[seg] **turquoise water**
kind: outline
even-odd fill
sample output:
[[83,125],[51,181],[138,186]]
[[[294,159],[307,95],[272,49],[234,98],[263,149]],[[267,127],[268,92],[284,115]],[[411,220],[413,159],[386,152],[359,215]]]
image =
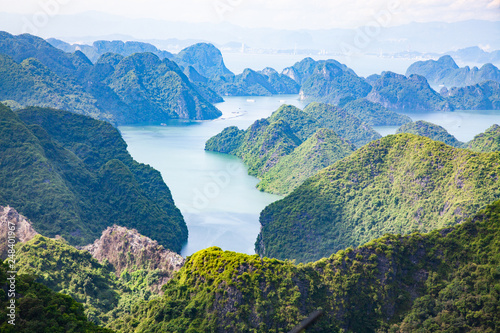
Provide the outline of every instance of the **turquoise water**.
[[269,97],[227,97],[225,102],[216,106],[224,113],[221,118],[213,121],[191,122],[173,121],[164,126],[125,126],[119,128],[128,146],[128,150],[137,161],[148,164],[160,171],[187,223],[189,232],[189,239],[182,251],[183,257],[211,246],[218,246],[225,250],[253,254],[255,241],[260,229],[259,218],[260,211],[268,205],[281,197],[258,191],[255,186],[258,182],[257,178],[248,176],[246,167],[237,157],[204,151],[204,144],[209,138],[228,126],[236,126],[245,129],[258,119],[267,117],[282,104],[293,104],[303,108],[304,104],[298,100],[298,95],[284,95]]
[[[448,132],[456,137],[459,141],[466,142],[473,140],[474,136],[481,133],[494,124],[500,124],[500,110],[485,110],[483,111],[462,111],[446,112],[406,113],[413,121],[424,120],[444,127]],[[382,126],[373,128],[378,131],[383,136],[396,133],[398,126]]]
[[[298,99],[298,95],[283,95],[268,97],[227,97],[225,102],[216,105],[224,113],[221,118],[211,121],[173,121],[164,126],[133,126],[119,127],[128,146],[128,150],[137,161],[149,164],[160,171],[185,219],[189,230],[189,239],[182,251],[182,255],[187,256],[199,250],[212,246],[218,246],[225,250],[253,254],[255,241],[260,229],[258,218],[262,209],[281,197],[258,191],[255,187],[259,180],[254,177],[248,176],[246,167],[237,157],[204,151],[205,141],[228,126],[237,126],[241,129],[245,129],[258,119],[267,117],[282,104],[292,104],[302,108],[306,105]],[[474,112],[457,112],[411,113],[407,114],[414,120],[425,120],[441,125],[462,141],[468,141],[495,123],[500,124],[500,111],[476,111]],[[375,127],[383,135],[396,133],[397,127]]]

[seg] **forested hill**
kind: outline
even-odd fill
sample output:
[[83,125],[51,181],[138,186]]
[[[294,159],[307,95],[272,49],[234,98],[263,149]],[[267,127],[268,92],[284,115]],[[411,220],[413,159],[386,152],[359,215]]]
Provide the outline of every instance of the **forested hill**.
[[388,235],[368,243],[356,249],[348,248],[316,262],[297,266],[290,262],[222,251],[217,248],[210,248],[192,255],[176,277],[164,286],[165,295],[136,308],[130,315],[121,317],[110,326],[121,332],[193,331],[198,332],[288,332],[315,310],[322,309],[325,313],[306,332],[436,332],[459,331],[494,332],[500,323],[499,291],[497,287],[500,276],[500,201],[475,214],[473,219],[458,226],[431,232],[427,234],[414,233],[408,236]]
[[93,64],[82,52],[66,53],[54,47],[41,38],[27,34],[15,36],[0,31],[0,101],[10,101],[10,105],[53,107],[88,115],[99,119],[106,120],[118,125],[149,122],[164,122],[170,119],[215,119],[222,113],[205,98],[220,100],[212,90],[199,90],[174,62],[165,58],[161,60],[158,56],[152,53],[138,53],[127,56],[105,53]]
[[127,151],[125,143],[116,129],[108,123],[65,111],[33,107],[15,112],[0,104],[0,144],[2,153],[0,157],[0,205],[10,205],[17,208],[22,214],[31,219],[36,230],[42,234],[51,237],[61,235],[72,244],[83,245],[93,242],[106,227],[116,224],[136,229],[174,251],[179,251],[187,238],[187,227],[180,212],[174,204],[169,190],[163,181],[160,173],[149,166],[135,162]]
[[497,178],[500,171],[500,152],[486,153],[475,153],[468,150],[458,149],[427,138],[410,134],[400,134],[386,137],[366,145],[346,158],[333,164],[305,182],[285,198],[266,207],[261,213],[260,220],[262,227],[255,249],[260,255],[284,259],[295,259],[301,262],[316,260],[342,248],[359,245],[386,233],[407,234],[416,230],[424,232],[460,223],[484,205],[500,197],[500,183]]
[[427,137],[432,139],[436,141],[440,141],[451,146],[458,148],[462,148],[466,145],[464,143],[459,141],[452,135],[447,132],[446,129],[438,125],[424,121],[420,120],[419,121],[413,122],[408,123],[400,127],[396,132],[396,134],[403,133],[409,133],[413,134]]
[[356,147],[376,139],[380,138],[380,134],[354,116],[344,110],[327,104],[312,103],[302,110],[290,105],[283,105],[268,118],[258,120],[244,131],[234,127],[227,128],[206,142],[205,150],[231,154],[241,157],[248,167],[250,174],[259,177],[262,181],[257,185],[259,189],[278,194],[287,194],[319,170],[352,153]]
[[493,125],[484,132],[474,137],[474,139],[467,143],[467,148],[479,152],[485,152],[500,151],[500,126],[496,124]]

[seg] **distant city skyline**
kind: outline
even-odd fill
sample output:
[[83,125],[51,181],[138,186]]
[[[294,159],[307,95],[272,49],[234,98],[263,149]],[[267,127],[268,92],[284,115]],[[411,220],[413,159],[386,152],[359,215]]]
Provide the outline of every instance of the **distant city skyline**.
[[500,0],[371,0],[367,1],[351,0],[277,0],[268,1],[262,0],[186,0],[182,1],[164,0],[105,0],[89,0],[85,1],[69,0],[0,0],[0,7],[2,12],[23,14],[30,18],[38,13],[43,12],[53,15],[69,15],[92,11],[105,13],[132,18],[145,18],[179,22],[202,23],[220,23],[225,22],[251,28],[267,28],[297,30],[304,29],[354,28],[372,24],[381,20],[389,26],[401,25],[412,22],[454,22],[474,19],[494,21],[500,21]]

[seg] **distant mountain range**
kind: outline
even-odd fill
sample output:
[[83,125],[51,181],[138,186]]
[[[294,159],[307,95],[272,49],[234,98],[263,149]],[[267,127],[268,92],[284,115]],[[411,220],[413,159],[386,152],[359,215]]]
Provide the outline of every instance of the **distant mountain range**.
[[[392,110],[422,111],[464,109],[468,110],[497,109],[496,97],[497,93],[496,87],[486,84],[490,89],[483,89],[485,80],[500,81],[500,70],[491,64],[486,64],[480,68],[458,67],[451,56],[444,56],[436,61],[432,60],[416,62],[409,67],[405,76],[389,72],[385,72],[380,75],[372,75],[365,79],[357,75],[353,70],[333,59],[316,61],[311,58],[305,58],[292,66],[286,68],[280,73],[269,67],[259,72],[248,68],[238,75],[234,75],[225,65],[221,52],[213,44],[198,43],[181,50],[177,55],[167,54],[160,55],[161,51],[151,44],[115,41],[111,42],[99,41],[90,46],[89,56],[93,55],[99,46],[102,50],[113,50],[126,56],[134,50],[151,52],[168,58],[176,62],[204,98],[213,103],[222,101],[222,96],[263,96],[279,94],[293,94],[300,93],[300,98],[304,100],[329,103],[341,106],[360,98],[365,98],[370,102],[378,104]],[[481,83],[479,96],[475,87],[460,91],[454,89],[437,94],[428,84],[436,86],[442,84],[461,87]],[[460,102],[460,96],[467,94],[469,103]],[[52,40],[53,44],[68,49],[68,45]],[[357,107],[368,107],[367,102],[357,105]]]
[[456,64],[452,57],[447,55],[441,57],[437,60],[429,60],[416,62],[409,67],[406,72],[406,76],[417,74],[425,77],[431,85],[443,85],[449,87],[462,87],[477,84],[489,80],[500,82],[500,70],[495,66],[490,63],[487,63],[480,68],[475,67],[471,68],[468,66],[461,68]]
[[[0,31],[0,87],[0,101],[13,101],[12,105],[34,105],[58,108],[85,114],[117,124],[127,124],[145,122],[162,122],[172,119],[215,119],[222,114],[197,89],[176,64],[166,58],[162,60],[153,53],[135,53],[127,57],[117,54],[105,53],[94,64],[80,51],[67,53],[52,46],[41,38],[26,34],[15,36]],[[207,98],[217,97],[207,93]]]
[[443,56],[448,55],[452,57],[456,60],[462,62],[485,63],[500,63],[500,50],[488,52],[477,46],[469,46],[471,47],[462,48],[455,51],[450,51],[443,53],[425,53],[414,51],[400,52],[390,55],[397,58],[416,58],[433,59],[437,59]]
[[119,40],[109,41],[102,40],[96,41],[91,45],[83,44],[70,44],[54,38],[50,38],[46,40],[51,45],[68,53],[73,53],[77,51],[80,51],[85,54],[90,61],[94,63],[99,59],[99,57],[106,53],[114,53],[127,56],[137,53],[149,52],[155,54],[161,59],[167,58],[172,60],[173,56],[172,53],[166,51],[160,50],[153,45],[148,43],[133,41],[128,41],[124,42]]
[[[25,32],[62,39],[73,42],[82,41],[89,43],[115,36],[113,39],[148,41],[155,40],[156,47],[165,48],[160,42],[170,39],[205,41],[221,46],[230,43],[246,44],[254,48],[277,50],[314,50],[342,54],[346,44],[355,47],[353,39],[367,28],[362,26],[357,29],[342,29],[338,28],[315,30],[294,30],[263,28],[248,28],[226,23],[215,23],[172,22],[152,19],[137,19],[98,12],[85,12],[72,15],[60,15],[48,25],[40,29],[26,25],[20,25],[19,22],[24,22],[22,14],[0,13],[0,29],[17,34]],[[410,23],[404,25],[383,27],[381,34],[376,36],[358,52],[364,53],[395,53],[410,50],[425,52],[441,53],[477,45],[488,45],[494,50],[500,50],[498,21],[470,20],[448,23],[444,22]],[[172,40],[163,44],[183,45]]]

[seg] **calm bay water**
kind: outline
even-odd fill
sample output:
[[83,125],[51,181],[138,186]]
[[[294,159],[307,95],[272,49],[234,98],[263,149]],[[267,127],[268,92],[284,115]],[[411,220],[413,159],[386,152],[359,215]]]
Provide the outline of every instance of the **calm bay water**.
[[[413,121],[422,120],[430,122],[441,126],[446,129],[449,133],[455,136],[459,141],[466,142],[473,140],[474,136],[481,133],[494,124],[500,124],[500,110],[486,110],[484,111],[459,111],[449,112],[403,113],[410,117]],[[396,133],[398,126],[385,126],[383,127],[374,127],[374,129],[378,131],[383,136]]]
[[[253,254],[255,241],[260,229],[259,216],[262,209],[281,197],[258,191],[255,187],[259,180],[254,177],[248,176],[246,167],[237,157],[204,151],[205,141],[229,125],[245,129],[258,119],[267,117],[282,104],[293,104],[302,109],[306,104],[298,100],[298,95],[284,95],[269,97],[227,97],[225,102],[216,105],[224,113],[221,118],[211,121],[173,121],[163,126],[126,126],[119,128],[128,146],[128,150],[137,161],[148,164],[160,171],[185,219],[189,230],[189,239],[182,251],[183,257],[211,246],[218,246],[225,250]],[[442,126],[462,141],[468,141],[495,123],[500,124],[500,112],[496,111],[454,112],[411,113],[407,114],[414,120],[425,120]],[[375,127],[383,135],[394,134],[398,127]]]
[[282,104],[293,104],[303,108],[304,104],[298,100],[298,95],[284,95],[269,97],[227,97],[225,102],[216,105],[224,113],[220,119],[209,121],[187,122],[173,121],[164,126],[124,126],[119,128],[128,146],[128,150],[137,161],[148,164],[160,171],[187,223],[189,232],[188,242],[181,252],[184,257],[199,250],[212,246],[218,246],[225,250],[253,254],[255,241],[260,229],[259,217],[260,211],[268,205],[281,197],[258,191],[255,186],[258,182],[257,178],[248,176],[246,167],[237,157],[204,151],[205,141],[228,126],[237,126],[242,129],[248,128],[255,120],[267,117]]

